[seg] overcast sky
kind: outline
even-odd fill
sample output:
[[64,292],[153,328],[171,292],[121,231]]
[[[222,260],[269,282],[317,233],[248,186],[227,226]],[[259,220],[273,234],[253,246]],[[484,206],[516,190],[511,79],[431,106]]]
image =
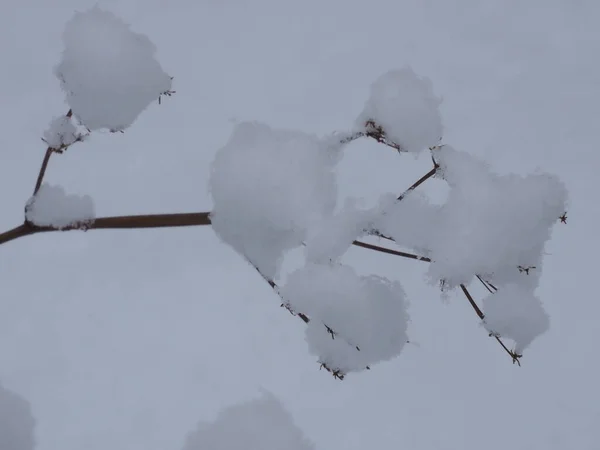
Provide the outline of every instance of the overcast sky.
[[[98,215],[209,211],[211,206],[207,188],[209,165],[237,120],[261,120],[275,126],[319,133],[348,129],[362,108],[371,82],[383,72],[406,65],[432,80],[435,92],[443,97],[444,142],[488,160],[499,173],[546,171],[560,175],[570,192],[569,225],[555,227],[538,293],[551,317],[551,329],[528,348],[519,369],[487,334],[463,297],[453,292],[446,301],[424,280],[425,264],[354,248],[343,259],[364,274],[374,273],[402,282],[411,302],[410,344],[400,357],[340,382],[320,369],[304,343],[303,324],[279,307],[279,299],[250,266],[217,239],[209,228],[74,232],[27,237],[0,247],[0,384],[30,401],[37,424],[38,450],[179,450],[198,420],[212,420],[223,407],[258,396],[261,387],[277,395],[318,449],[409,449],[414,450],[597,449],[600,444],[600,368],[597,331],[600,308],[596,292],[598,241],[598,135],[600,92],[600,4],[593,0],[456,0],[301,0],[102,0],[97,4],[114,12],[155,43],[162,66],[174,77],[175,96],[150,107],[125,134],[97,133],[51,161],[46,179],[72,193],[92,195]],[[96,4],[88,0],[5,0],[0,3],[1,98],[0,107],[0,227],[6,230],[20,223],[45,150],[40,137],[52,118],[68,110],[53,69],[60,59],[62,29],[74,12]],[[351,144],[339,169],[340,196],[363,196],[369,203],[385,192],[400,192],[429,169],[429,159],[401,156],[369,141]],[[436,181],[424,189],[435,197],[444,191]],[[298,265],[297,253],[286,260],[288,270]],[[485,291],[475,286],[472,291],[480,298]]]

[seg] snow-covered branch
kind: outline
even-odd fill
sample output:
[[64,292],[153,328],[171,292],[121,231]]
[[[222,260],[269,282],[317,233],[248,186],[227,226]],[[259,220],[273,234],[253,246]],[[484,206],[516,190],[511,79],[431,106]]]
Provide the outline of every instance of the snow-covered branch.
[[[156,59],[156,48],[146,36],[136,33],[112,13],[95,7],[76,14],[67,24],[63,35],[64,53],[54,71],[67,98],[68,114],[52,119],[42,138],[47,146],[31,199],[26,203],[24,224],[0,234],[0,244],[33,234],[54,231],[158,227],[211,226],[219,238],[253,266],[280,297],[282,306],[306,322],[306,340],[317,361],[338,378],[399,355],[407,341],[408,300],[399,282],[374,275],[360,276],[344,262],[345,253],[352,246],[429,263],[426,276],[431,284],[462,291],[490,335],[518,362],[524,348],[549,327],[549,319],[535,293],[543,264],[544,248],[557,221],[566,222],[567,191],[556,175],[538,173],[524,176],[496,174],[485,162],[442,142],[441,98],[435,94],[430,80],[415,73],[410,67],[388,71],[374,81],[364,106],[347,132],[321,136],[299,130],[275,128],[259,122],[240,122],[212,162],[209,185],[214,207],[211,212],[107,217],[96,218],[93,200],[87,195],[66,194],[68,189],[43,183],[49,160],[102,129],[114,132],[127,130],[150,104],[174,93],[171,78]],[[435,166],[402,193],[383,194],[374,208],[360,208],[360,199],[348,198],[340,202],[335,171],[349,143],[362,138],[373,139],[403,154],[429,154]],[[284,284],[278,281],[285,253],[297,248],[304,248],[305,265],[289,276]],[[450,189],[445,203],[436,205],[418,187],[433,177],[445,181]],[[480,309],[467,287],[474,279],[482,283],[489,292]],[[395,249],[362,241],[365,236],[385,238]],[[515,350],[510,350],[500,338],[513,340]]]

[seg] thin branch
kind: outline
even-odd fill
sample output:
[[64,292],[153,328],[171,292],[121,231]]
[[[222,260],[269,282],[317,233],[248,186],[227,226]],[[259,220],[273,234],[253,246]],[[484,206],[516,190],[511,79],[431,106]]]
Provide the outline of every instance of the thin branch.
[[[397,197],[397,201],[403,200],[407,195],[436,174],[438,167],[434,161],[434,167],[428,172],[416,181],[408,188],[401,194]],[[394,241],[394,239],[381,233],[374,229],[371,234],[387,240]]]
[[478,306],[464,284],[461,284],[460,286],[464,294],[480,319],[482,320],[484,319],[484,315],[480,308]]
[[25,224],[21,224],[21,225],[0,234],[0,245],[19,238],[36,233],[32,228]]
[[383,247],[370,244],[360,241],[353,241],[353,245],[367,249],[389,254],[399,256],[406,258],[413,259],[426,262],[431,262],[430,258],[414,254],[399,251]]
[[[49,146],[46,151],[42,163],[41,167],[39,171],[34,190],[33,195],[37,193],[41,187],[46,172],[50,157],[56,150]],[[72,117],[72,110],[70,109],[65,116],[68,118]]]
[[437,170],[437,166],[434,166],[429,172],[424,175],[399,196],[397,199],[399,201],[401,200],[407,195],[430,178],[434,176],[436,174]]
[[484,280],[480,275],[476,275],[477,278],[489,292],[493,294],[494,293],[498,290],[496,287],[489,282]]
[[0,245],[22,237],[34,234],[47,232],[77,230],[110,229],[134,229],[175,227],[198,226],[205,226],[211,224],[210,217],[210,212],[199,212],[195,213],[186,213],[143,215],[100,217],[89,223],[81,224],[75,224],[63,228],[59,228],[47,226],[38,226],[29,222],[25,223],[5,232],[0,234]]
[[[478,307],[473,298],[469,292],[464,284],[461,284],[460,286],[463,292],[476,313],[481,320],[484,320],[484,315],[480,308]],[[498,335],[491,334],[498,342],[506,352],[512,358],[513,364],[516,363],[520,366],[520,362],[519,358],[523,355],[519,355],[513,351],[509,350]]]

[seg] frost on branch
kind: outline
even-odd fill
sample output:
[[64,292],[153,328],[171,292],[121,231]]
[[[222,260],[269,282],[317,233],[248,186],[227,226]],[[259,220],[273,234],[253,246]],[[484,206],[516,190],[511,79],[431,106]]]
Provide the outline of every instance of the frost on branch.
[[385,139],[399,146],[400,151],[413,152],[419,152],[437,144],[442,137],[443,129],[439,106],[442,100],[434,95],[431,81],[427,78],[416,75],[412,69],[407,67],[399,70],[390,71],[379,77],[371,86],[370,95],[364,109],[357,119],[357,127],[360,132],[365,129],[372,132],[374,128],[379,127]]
[[51,148],[60,152],[76,142],[83,140],[84,136],[80,133],[78,131],[71,118],[72,117],[64,116],[54,118],[51,122],[48,129],[44,132],[43,141]]
[[153,43],[144,35],[132,32],[127,24],[108,11],[104,11],[96,6],[85,12],[77,12],[67,24],[63,36],[65,46],[61,61],[55,69],[55,73],[61,82],[68,103],[76,117],[90,130],[105,129],[120,131],[129,127],[149,104],[171,89],[171,77],[165,73],[155,58],[156,49]]
[[319,362],[324,364],[329,368],[344,373],[363,370],[366,366],[390,359],[400,354],[407,340],[407,329],[409,319],[405,294],[400,284],[375,276],[358,276],[350,266],[309,264],[290,275],[280,292],[284,300],[292,310],[306,313],[311,319],[306,328],[306,338],[310,352],[319,357]]
[[339,158],[340,145],[299,131],[277,130],[260,123],[241,123],[236,126],[228,143],[218,151],[212,166],[210,181],[210,189],[214,203],[211,219],[213,227],[218,236],[257,267],[263,275],[271,279],[276,277],[281,259],[285,251],[301,245],[311,227],[333,212],[336,202],[337,192],[333,169]]
[[200,423],[195,431],[189,434],[182,450],[314,450],[314,445],[304,436],[302,431],[296,426],[290,414],[276,397],[269,393],[265,393],[262,398],[242,404],[232,406],[221,412],[213,423]]
[[0,449],[5,450],[33,450],[35,446],[35,440],[34,436],[35,422],[31,412],[31,408],[28,402],[16,394],[4,388],[0,384]]
[[521,355],[526,347],[538,336],[544,333],[549,327],[549,318],[538,298],[534,296],[532,290],[516,284],[510,284],[503,287],[497,292],[486,297],[483,302],[484,319],[483,324],[488,331],[496,336],[509,338],[515,342],[515,353]]
[[52,186],[44,183],[36,194],[27,202],[26,209],[26,220],[31,223],[38,226],[47,226],[60,229],[75,226],[84,226],[93,221],[95,217],[95,209],[93,201],[91,197],[87,195],[81,196],[73,194],[67,194],[61,186]]

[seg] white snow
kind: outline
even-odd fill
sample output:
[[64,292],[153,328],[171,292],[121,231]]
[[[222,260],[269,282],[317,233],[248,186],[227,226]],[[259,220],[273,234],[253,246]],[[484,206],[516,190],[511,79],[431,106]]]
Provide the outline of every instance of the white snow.
[[64,115],[59,117],[54,118],[51,122],[48,129],[44,132],[43,141],[52,149],[60,150],[65,148],[82,139],[84,137],[78,131],[71,118]]
[[210,179],[210,189],[214,204],[211,217],[213,228],[219,237],[245,257],[268,278],[276,278],[283,253],[302,244],[310,227],[332,213],[335,207],[337,191],[333,168],[339,157],[339,146],[334,145],[330,139],[320,139],[312,135],[297,131],[279,130],[257,123],[241,123],[236,126],[228,143],[217,152],[212,168]]
[[222,411],[212,423],[200,423],[195,431],[188,435],[183,450],[314,450],[314,446],[304,435],[302,431],[295,425],[293,418],[280,401],[272,393],[264,392],[262,397],[248,402],[231,406]]
[[541,302],[530,289],[516,284],[509,284],[501,287],[495,294],[491,294],[483,300],[483,307],[484,317],[483,324],[489,332],[499,336],[509,338],[515,342],[515,350],[516,354],[522,354],[524,349],[537,337],[549,329],[549,317],[543,308]]
[[431,204],[426,194],[416,190],[405,195],[401,201],[396,201],[396,195],[384,195],[382,201],[392,205],[386,207],[382,215],[376,223],[376,228],[385,235],[393,238],[396,243],[403,247],[409,248],[421,256],[431,256],[432,240],[441,224],[440,206]]
[[349,198],[345,203],[341,210],[332,215],[325,218],[320,223],[310,230],[309,236],[306,240],[306,260],[315,263],[326,263],[336,261],[341,257],[352,244],[352,242],[369,231],[382,212],[384,205],[379,205],[373,208],[363,209],[359,207],[361,202],[357,199]]
[[442,137],[443,129],[439,106],[442,100],[434,95],[431,81],[425,77],[419,77],[409,66],[402,69],[390,71],[382,75],[371,85],[370,96],[362,112],[358,117],[356,125],[359,129],[364,129],[367,121],[372,121],[382,128],[387,138],[400,146],[402,151],[413,152],[419,152],[437,144]]
[[491,172],[484,163],[464,152],[459,152],[448,146],[444,146],[436,157],[440,165],[441,173],[451,187],[446,203],[441,208],[439,225],[433,234],[431,242],[431,256],[433,260],[428,272],[434,281],[444,279],[451,286],[469,282],[476,273],[500,282],[515,281],[515,277],[522,278],[516,267],[540,267],[544,245],[550,237],[551,229],[566,208],[567,195],[565,187],[556,176],[542,173],[523,176],[512,174],[500,176]]
[[82,225],[93,221],[95,217],[95,208],[94,203],[91,197],[87,195],[80,196],[75,194],[67,194],[63,187],[56,185],[51,185],[44,183],[36,194],[27,202],[26,211],[26,219],[33,224],[40,226],[47,226],[60,229],[75,225]]
[[405,198],[386,210],[384,216],[376,223],[379,230],[395,239],[397,243],[433,260],[429,268],[428,275],[435,284],[444,279],[449,289],[463,283],[468,284],[475,275],[483,275],[497,283],[522,282],[525,275],[519,272],[518,267],[536,267],[530,272],[528,284],[538,279],[544,247],[550,237],[551,229],[566,208],[567,195],[565,187],[556,176],[542,173],[531,174],[526,176],[494,174],[483,161],[477,159],[465,152],[460,152],[449,146],[444,146],[436,152],[436,159],[440,165],[439,174],[449,183],[450,189],[446,202],[440,206],[431,204],[426,195],[416,191],[408,194]]
[[34,436],[35,426],[35,421],[32,415],[31,408],[28,401],[27,401],[15,393],[8,390],[0,384],[0,449],[5,450],[33,450],[35,447],[35,440]]
[[77,12],[67,24],[63,35],[64,47],[61,61],[54,70],[61,83],[68,103],[76,117],[90,130],[107,129],[114,131],[124,130],[129,127],[150,103],[157,100],[161,94],[171,89],[171,77],[165,73],[155,58],[156,49],[153,43],[144,35],[132,32],[127,24],[110,12],[103,10],[96,6],[84,12]]
[[[290,274],[280,293],[293,311],[301,312],[309,316],[311,320],[306,329],[306,339],[311,353],[318,356],[319,362],[334,370],[339,370],[343,373],[363,370],[368,365],[387,360],[399,355],[408,339],[406,334],[409,319],[406,296],[400,284],[377,276],[358,276],[352,267],[336,264],[309,264]],[[325,325],[335,332],[334,336],[328,331]]]

